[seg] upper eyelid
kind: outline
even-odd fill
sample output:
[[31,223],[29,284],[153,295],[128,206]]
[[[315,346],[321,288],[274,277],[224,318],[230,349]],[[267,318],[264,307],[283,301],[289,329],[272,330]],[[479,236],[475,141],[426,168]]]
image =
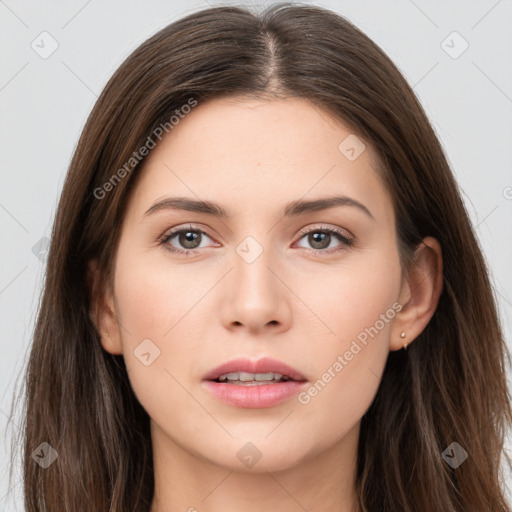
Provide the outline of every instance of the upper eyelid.
[[344,234],[349,235],[345,238],[351,238],[349,239],[355,238],[353,234],[345,228],[338,226],[334,227],[325,225],[315,225],[312,227],[306,227],[299,230],[299,237],[310,232],[328,230],[326,231],[331,231],[331,230],[343,235]]
[[163,233],[159,238],[161,240],[165,239],[169,237],[173,237],[177,234],[184,231],[197,231],[205,234],[212,239],[215,239],[206,229],[198,226],[196,226],[191,223],[190,225],[182,226],[183,227],[170,228]]

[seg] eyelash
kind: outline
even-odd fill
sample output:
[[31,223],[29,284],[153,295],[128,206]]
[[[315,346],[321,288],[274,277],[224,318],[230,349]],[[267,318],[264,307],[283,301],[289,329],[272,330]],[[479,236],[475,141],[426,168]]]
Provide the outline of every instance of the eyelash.
[[[348,247],[353,246],[353,239],[346,237],[342,231],[329,227],[320,226],[309,230],[301,231],[299,239],[300,240],[309,234],[318,232],[323,233],[327,233],[335,236],[342,244],[341,246],[329,249],[318,249],[304,248],[309,252],[316,255],[321,254],[332,254],[344,250]],[[191,256],[195,253],[197,253],[197,249],[182,249],[171,247],[168,243],[168,241],[183,232],[192,232],[204,234],[210,238],[212,238],[203,230],[199,229],[192,225],[190,225],[186,228],[182,228],[174,230],[165,234],[159,238],[160,245],[164,245],[164,248],[170,252],[176,254],[181,254],[185,256]]]

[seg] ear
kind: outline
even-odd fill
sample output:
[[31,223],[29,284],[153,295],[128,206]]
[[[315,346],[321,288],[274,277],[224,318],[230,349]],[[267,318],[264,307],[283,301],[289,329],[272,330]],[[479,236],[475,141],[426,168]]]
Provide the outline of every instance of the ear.
[[87,280],[91,299],[89,315],[99,334],[102,346],[108,352],[115,355],[122,354],[122,347],[119,324],[118,324],[114,307],[113,292],[110,286],[105,286],[105,282],[99,268],[97,260],[95,259],[89,262],[88,267]]
[[[423,331],[434,314],[437,307],[443,286],[443,272],[442,251],[439,243],[434,237],[425,237],[414,253],[414,258],[408,275],[403,280],[398,301],[403,307],[397,314],[391,331],[390,350],[395,351],[401,349],[405,343],[409,344]],[[401,333],[405,333],[405,337],[401,337]]]

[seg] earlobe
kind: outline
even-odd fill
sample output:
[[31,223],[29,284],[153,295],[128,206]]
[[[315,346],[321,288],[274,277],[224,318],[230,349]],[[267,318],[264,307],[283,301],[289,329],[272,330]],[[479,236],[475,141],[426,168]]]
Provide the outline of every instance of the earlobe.
[[103,348],[108,352],[115,355],[123,354],[119,326],[116,318],[112,291],[105,286],[99,269],[97,260],[90,260],[88,267],[88,271],[87,280],[90,293],[90,308],[89,315],[98,332]]
[[442,290],[443,284],[442,274],[443,270],[441,245],[434,237],[426,237],[418,247],[415,252],[414,258],[407,279],[403,284],[400,296],[402,308],[395,318],[391,332],[390,351],[401,350],[405,342],[408,345],[423,331],[434,314],[437,307]]

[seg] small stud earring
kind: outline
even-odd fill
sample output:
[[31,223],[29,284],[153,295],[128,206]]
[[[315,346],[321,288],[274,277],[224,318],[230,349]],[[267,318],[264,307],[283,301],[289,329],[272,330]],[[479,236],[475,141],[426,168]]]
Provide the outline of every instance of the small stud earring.
[[[400,333],[400,336],[403,340],[406,336],[406,333],[404,331]],[[407,349],[408,344],[406,343],[405,342],[403,346],[404,350],[408,350]]]

